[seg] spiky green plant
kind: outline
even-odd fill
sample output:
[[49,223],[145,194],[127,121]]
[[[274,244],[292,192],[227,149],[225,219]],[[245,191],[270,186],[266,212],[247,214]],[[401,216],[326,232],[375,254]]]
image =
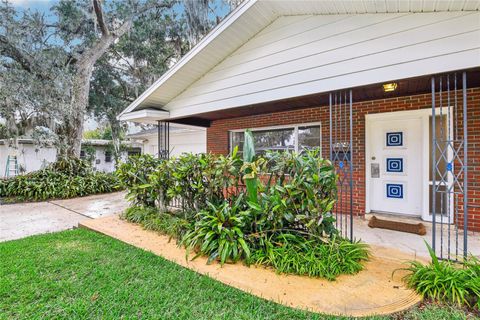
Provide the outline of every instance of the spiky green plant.
[[283,233],[267,238],[262,247],[252,253],[251,262],[257,264],[273,267],[277,272],[290,274],[307,275],[313,277],[318,277],[325,278],[329,280],[335,280],[338,275],[343,274],[353,274],[357,273],[363,269],[363,262],[368,260],[368,246],[358,242],[351,242],[347,240],[339,238],[335,238],[324,242],[319,239],[308,239],[299,234],[291,233]]
[[479,308],[480,290],[480,264],[478,259],[472,257],[463,264],[455,264],[449,261],[439,260],[431,247],[425,242],[431,258],[431,264],[425,265],[417,261],[413,261],[409,262],[409,267],[405,268],[410,273],[404,279],[409,287],[414,289],[425,298],[461,305],[473,306],[475,303]]
[[250,212],[244,209],[243,202],[243,193],[231,204],[227,202],[217,205],[208,202],[208,208],[201,211],[197,214],[195,224],[192,230],[188,231],[183,238],[182,242],[187,248],[187,257],[191,250],[198,252],[193,259],[201,255],[207,255],[209,263],[215,260],[219,260],[222,265],[228,261],[235,262],[243,258],[249,258],[250,254],[250,249],[245,239],[244,233],[248,231],[250,224]]

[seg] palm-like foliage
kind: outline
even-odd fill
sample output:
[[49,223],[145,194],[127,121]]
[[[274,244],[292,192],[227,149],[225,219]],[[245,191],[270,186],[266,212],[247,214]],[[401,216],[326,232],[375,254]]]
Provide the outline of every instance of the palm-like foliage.
[[250,249],[246,242],[244,233],[249,226],[250,213],[242,207],[242,195],[240,195],[231,206],[227,201],[218,207],[208,202],[209,210],[203,210],[198,213],[196,222],[194,228],[186,234],[182,241],[189,250],[195,250],[199,252],[195,257],[202,255],[207,255],[210,262],[219,258],[221,265],[230,260],[235,262],[242,258],[249,258],[250,254]]

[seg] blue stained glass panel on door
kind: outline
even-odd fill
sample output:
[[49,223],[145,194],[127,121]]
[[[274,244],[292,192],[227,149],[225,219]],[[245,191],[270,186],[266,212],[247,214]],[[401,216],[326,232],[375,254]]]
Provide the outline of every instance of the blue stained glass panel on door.
[[403,146],[403,132],[387,132],[386,135],[386,146],[388,147],[392,147]]
[[386,184],[386,197],[389,198],[399,199],[403,199],[404,195],[403,184]]
[[402,173],[403,171],[403,158],[387,158],[386,161],[386,171],[392,173]]

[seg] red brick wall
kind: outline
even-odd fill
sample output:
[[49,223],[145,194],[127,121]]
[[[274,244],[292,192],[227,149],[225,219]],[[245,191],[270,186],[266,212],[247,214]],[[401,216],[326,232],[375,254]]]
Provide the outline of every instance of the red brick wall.
[[[207,151],[212,153],[225,154],[229,153],[229,130],[304,123],[321,121],[322,126],[323,156],[328,158],[329,128],[329,106],[319,106],[317,107],[258,115],[212,121],[211,127],[207,129]],[[354,213],[362,215],[365,211],[365,115],[376,113],[431,108],[431,94],[400,97],[378,100],[353,103],[353,122],[354,176]],[[469,174],[470,204],[480,206],[480,88],[468,89],[469,151]],[[480,208],[469,208],[469,228],[480,232]]]

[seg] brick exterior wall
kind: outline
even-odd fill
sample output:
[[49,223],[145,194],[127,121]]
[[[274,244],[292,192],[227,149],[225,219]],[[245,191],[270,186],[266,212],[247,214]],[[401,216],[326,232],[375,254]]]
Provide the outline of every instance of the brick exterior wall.
[[[211,125],[207,130],[207,151],[218,154],[229,154],[229,130],[264,127],[280,125],[290,125],[313,122],[321,122],[322,126],[323,156],[328,158],[329,142],[329,106],[320,106],[302,109],[250,116],[240,117],[213,121]],[[354,178],[354,213],[358,215],[364,215],[365,209],[365,115],[369,114],[431,108],[431,94],[417,95],[353,103],[353,122]],[[468,97],[469,163],[469,189],[470,205],[480,206],[480,87],[467,90]],[[469,208],[469,230],[480,231],[480,208]]]

